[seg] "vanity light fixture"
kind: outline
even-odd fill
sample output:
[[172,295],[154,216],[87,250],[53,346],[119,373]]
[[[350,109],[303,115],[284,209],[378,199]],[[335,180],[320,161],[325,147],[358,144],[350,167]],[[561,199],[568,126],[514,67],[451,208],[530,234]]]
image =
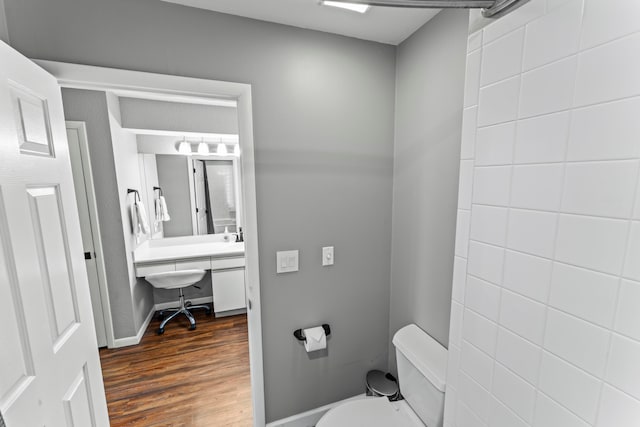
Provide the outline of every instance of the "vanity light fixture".
[[208,155],[210,152],[208,144],[203,141],[199,143],[197,152],[201,155]]
[[190,142],[189,144],[186,140],[187,139],[183,139],[182,143],[181,141],[178,147],[178,152],[181,154],[192,154]]
[[341,8],[360,13],[365,13],[370,7],[370,5],[364,4],[359,4],[344,2],[324,0],[320,2],[322,5]]
[[234,146],[234,153],[233,151],[234,156],[239,157],[240,157],[240,148],[239,143]]
[[220,156],[224,156],[228,155],[228,153],[226,145],[221,141],[220,141],[217,146],[216,154]]

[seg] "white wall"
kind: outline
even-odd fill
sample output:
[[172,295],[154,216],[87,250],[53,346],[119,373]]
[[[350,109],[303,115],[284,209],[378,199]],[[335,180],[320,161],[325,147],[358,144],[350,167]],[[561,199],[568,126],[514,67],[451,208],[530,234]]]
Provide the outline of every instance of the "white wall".
[[469,37],[458,219],[445,426],[627,427],[640,426],[640,196],[639,178],[640,159],[640,3],[627,0],[535,0]]
[[459,163],[468,14],[467,10],[446,10],[437,15],[398,47],[396,57],[396,88],[392,252],[389,343],[390,369],[395,370],[395,351],[390,339],[398,329],[410,323],[415,323],[446,346],[448,341]]
[[138,241],[134,232],[131,217],[131,208],[135,194],[127,194],[127,189],[135,189],[142,193],[143,185],[141,178],[138,161],[137,142],[135,134],[126,131],[122,129],[118,98],[111,93],[107,93],[107,102],[114,157],[115,171],[118,189],[122,222],[122,230],[124,237],[128,276],[133,310],[135,330],[138,331],[149,313],[153,305],[153,296],[152,287],[144,280],[136,277],[133,261],[133,251],[148,238],[146,234],[141,234]]

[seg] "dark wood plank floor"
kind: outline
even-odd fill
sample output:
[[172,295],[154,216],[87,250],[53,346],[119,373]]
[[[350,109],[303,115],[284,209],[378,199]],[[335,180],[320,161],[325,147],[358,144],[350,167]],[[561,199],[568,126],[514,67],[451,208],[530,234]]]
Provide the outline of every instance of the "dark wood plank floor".
[[198,327],[193,331],[188,331],[188,320],[181,315],[166,326],[164,335],[158,336],[155,332],[159,324],[158,319],[153,320],[139,345],[117,349],[101,349],[100,354],[109,412],[112,427],[125,426],[149,427],[154,426],[190,427],[235,426],[252,426],[252,416],[247,324],[246,316],[242,315],[216,319],[200,310],[194,313]]

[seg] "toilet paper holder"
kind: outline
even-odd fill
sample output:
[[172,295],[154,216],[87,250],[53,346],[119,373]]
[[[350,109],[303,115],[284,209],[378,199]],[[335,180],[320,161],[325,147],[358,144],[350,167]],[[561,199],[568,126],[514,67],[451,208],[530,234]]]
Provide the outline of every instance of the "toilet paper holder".
[[[294,337],[298,340],[306,342],[306,338],[303,333],[302,329],[298,329],[293,332]],[[322,328],[324,329],[326,337],[327,335],[328,337],[331,333],[331,329],[329,325],[330,324],[322,324]]]

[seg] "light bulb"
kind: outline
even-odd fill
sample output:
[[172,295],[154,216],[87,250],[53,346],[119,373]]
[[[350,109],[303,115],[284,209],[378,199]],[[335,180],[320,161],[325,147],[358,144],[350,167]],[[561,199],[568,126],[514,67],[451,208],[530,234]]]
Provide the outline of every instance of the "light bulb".
[[198,151],[197,149],[198,154],[205,155],[209,154],[209,147],[207,143],[203,142],[200,142],[198,146]]
[[226,145],[224,143],[220,142],[217,146],[216,154],[220,156],[226,156],[228,153]]
[[191,154],[191,146],[188,142],[184,141],[182,141],[179,145],[178,152],[181,154]]

